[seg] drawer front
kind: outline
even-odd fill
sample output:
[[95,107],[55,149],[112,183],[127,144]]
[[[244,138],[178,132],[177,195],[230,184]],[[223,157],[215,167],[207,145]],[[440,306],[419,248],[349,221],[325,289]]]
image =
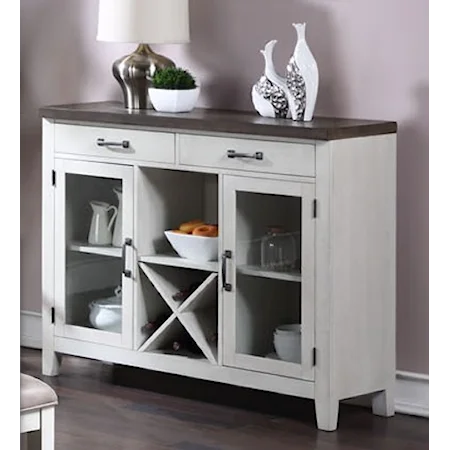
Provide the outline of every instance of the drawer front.
[[55,152],[60,153],[104,157],[115,159],[132,159],[163,163],[175,163],[175,139],[174,134],[136,130],[60,124],[56,124],[55,129]]
[[181,134],[179,138],[179,150],[180,164],[187,165],[239,170],[311,177],[315,177],[315,146],[311,144],[301,144],[234,138],[229,138],[189,135]]

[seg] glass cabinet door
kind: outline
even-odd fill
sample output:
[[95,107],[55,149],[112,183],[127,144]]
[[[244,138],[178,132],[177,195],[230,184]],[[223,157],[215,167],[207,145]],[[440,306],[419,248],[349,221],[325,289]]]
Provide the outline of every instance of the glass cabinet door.
[[224,299],[224,361],[226,365],[262,372],[309,380],[313,379],[314,315],[314,200],[314,184],[267,180],[242,177],[224,176],[224,212],[225,222],[222,262],[222,283]]
[[132,330],[132,306],[134,266],[133,233],[133,167],[58,159],[55,166],[56,177],[55,262],[55,332],[57,336],[122,347],[131,348]]

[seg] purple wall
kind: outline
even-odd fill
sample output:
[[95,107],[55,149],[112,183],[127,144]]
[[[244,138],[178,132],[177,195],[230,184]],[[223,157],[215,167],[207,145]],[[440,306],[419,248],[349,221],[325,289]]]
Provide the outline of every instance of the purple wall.
[[[393,120],[399,122],[398,177],[398,282],[397,333],[398,369],[428,373],[428,140],[429,133],[428,94],[428,0],[268,0],[191,0],[191,43],[183,46],[167,46],[155,48],[191,70],[203,85],[200,106],[234,109],[252,109],[249,93],[251,86],[262,74],[263,59],[259,51],[269,39],[277,39],[275,62],[281,73],[292,51],[295,38],[292,22],[307,22],[307,39],[318,62],[321,82],[316,113],[320,115]],[[96,42],[97,0],[21,0],[21,218],[22,310],[40,311],[40,203],[41,164],[39,107],[46,104],[121,99],[118,87],[111,74],[112,61],[132,50],[133,46]]]

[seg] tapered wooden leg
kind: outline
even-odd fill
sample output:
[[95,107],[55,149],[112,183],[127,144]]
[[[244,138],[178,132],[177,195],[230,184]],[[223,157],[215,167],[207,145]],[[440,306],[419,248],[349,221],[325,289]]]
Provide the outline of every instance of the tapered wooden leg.
[[317,428],[323,431],[334,431],[337,429],[339,410],[339,401],[334,399],[329,398],[325,399],[315,398],[315,404],[316,416]]
[[389,417],[394,416],[395,412],[394,388],[391,388],[375,393],[372,398],[372,410],[373,414],[378,416]]
[[62,362],[62,355],[56,352],[52,349],[44,347],[42,353],[42,374],[48,376],[58,376],[60,371],[60,367]]

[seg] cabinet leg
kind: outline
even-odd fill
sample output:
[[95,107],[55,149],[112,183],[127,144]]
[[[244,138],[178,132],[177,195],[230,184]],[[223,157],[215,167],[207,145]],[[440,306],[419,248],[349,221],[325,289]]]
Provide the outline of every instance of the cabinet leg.
[[60,371],[60,367],[62,362],[62,355],[52,350],[44,348],[42,352],[42,374],[48,376],[58,376]]
[[375,393],[372,398],[372,410],[373,414],[378,416],[389,417],[394,416],[395,412],[394,393],[394,388],[391,388]]
[[315,398],[315,406],[317,427],[319,430],[326,431],[334,431],[337,429],[339,409],[339,401],[334,399],[325,399],[325,400]]

